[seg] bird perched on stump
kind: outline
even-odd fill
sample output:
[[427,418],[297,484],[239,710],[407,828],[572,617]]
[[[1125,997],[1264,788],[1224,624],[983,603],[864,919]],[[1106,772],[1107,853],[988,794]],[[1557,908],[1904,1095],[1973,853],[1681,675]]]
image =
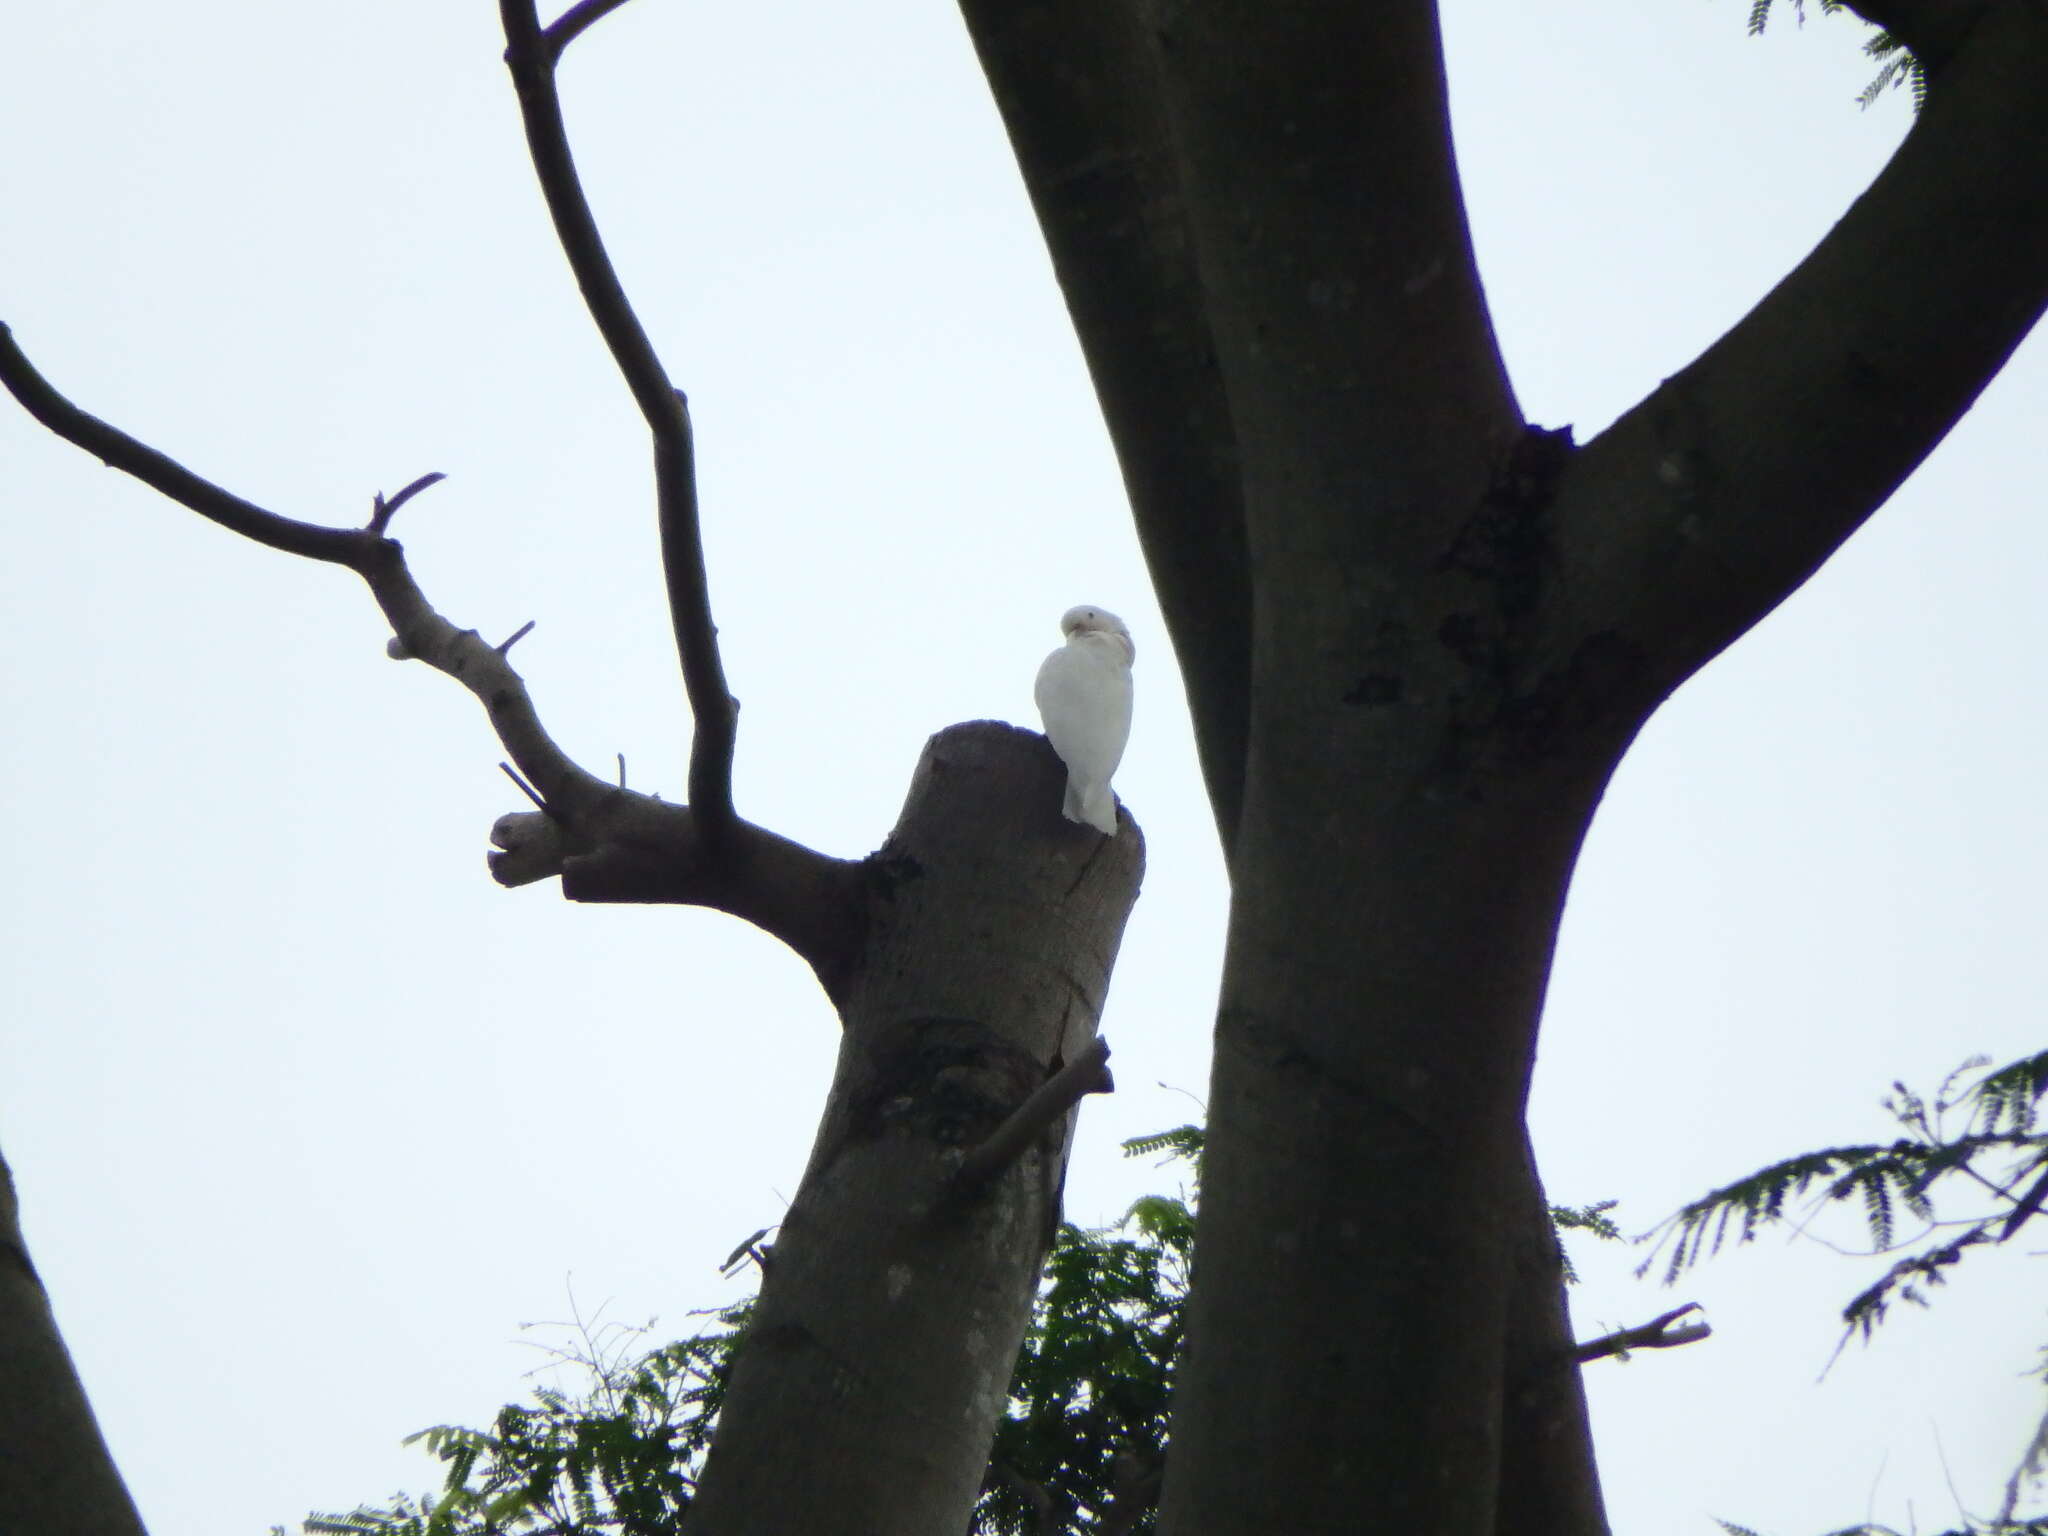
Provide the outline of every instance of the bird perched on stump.
[[1063,815],[1113,837],[1117,828],[1117,806],[1109,784],[1123,754],[1132,721],[1134,645],[1124,621],[1101,608],[1084,605],[1067,610],[1060,621],[1066,644],[1049,655],[1039,669],[1034,692],[1047,737],[1068,770]]

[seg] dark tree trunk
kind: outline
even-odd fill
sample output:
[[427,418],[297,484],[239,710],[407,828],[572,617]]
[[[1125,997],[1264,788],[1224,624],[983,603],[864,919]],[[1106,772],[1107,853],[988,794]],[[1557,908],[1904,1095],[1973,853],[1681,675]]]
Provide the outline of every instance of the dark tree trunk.
[[143,1536],[141,1519],[113,1462],[60,1335],[47,1296],[25,1245],[11,1169],[0,1159],[0,1530],[48,1536]]
[[760,1300],[687,1530],[709,1536],[827,1532],[845,1536],[957,1536],[980,1484],[1058,1212],[1072,1114],[979,1188],[959,1189],[961,1163],[1058,1068],[1089,1047],[1143,867],[1142,839],[1127,815],[1111,840],[1058,814],[1065,771],[1041,736],[988,721],[945,730],[929,742],[895,831],[867,865],[868,929],[840,1003],[845,1028],[834,1081],[810,1162],[769,1256]]
[[2047,17],[2031,3],[1887,0],[1885,22],[1921,39],[1935,78],[1929,108],[1869,196],[1747,320],[1584,450],[1522,422],[1495,347],[1460,204],[1433,7],[1427,1],[961,0],[1088,356],[1182,668],[1234,884],[1186,1369],[1177,1400],[1162,1527],[1176,1535],[1388,1529],[1445,1535],[1596,1536],[1605,1526],[1554,1247],[1522,1120],[1556,927],[1585,826],[1615,763],[1661,698],[1806,579],[1957,420],[2048,302]]

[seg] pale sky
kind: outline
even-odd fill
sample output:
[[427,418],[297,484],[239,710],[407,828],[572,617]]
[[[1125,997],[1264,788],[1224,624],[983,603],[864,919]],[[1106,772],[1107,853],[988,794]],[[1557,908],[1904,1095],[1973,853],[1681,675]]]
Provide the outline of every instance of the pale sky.
[[[478,1423],[529,1386],[518,1325],[583,1308],[684,1333],[691,1312],[740,1295],[715,1265],[794,1188],[828,1078],[837,1029],[803,964],[739,922],[696,910],[571,907],[549,885],[504,893],[484,873],[488,825],[520,802],[478,708],[445,678],[384,659],[381,621],[356,578],[242,543],[60,443],[0,408],[0,487],[14,539],[0,570],[0,775],[14,843],[0,1012],[0,1141],[17,1173],[30,1240],[105,1428],[155,1536],[236,1536],[438,1480],[401,1436],[436,1422]],[[1118,1158],[1117,1140],[1188,1120],[1204,1090],[1225,893],[1181,700],[1093,399],[1007,148],[955,12],[945,5],[638,1],[575,45],[563,77],[573,141],[619,269],[695,413],[714,600],[742,720],[736,791],[742,813],[838,855],[878,845],[931,731],[986,715],[1034,724],[1029,684],[1067,606],[1093,601],[1125,614],[1138,641],[1138,723],[1118,788],[1147,833],[1151,863],[1105,1016],[1120,1090],[1087,1103],[1068,1214],[1092,1224],[1170,1176]],[[431,600],[494,639],[539,621],[514,654],[552,731],[588,767],[678,796],[688,727],[661,601],[643,432],[580,307],[526,165],[492,5],[361,0],[347,14],[265,0],[78,0],[14,17],[0,118],[0,316],[59,389],[231,489],[293,516],[343,523],[427,469],[450,475],[396,525]],[[1777,1155],[1889,1133],[1877,1102],[1895,1077],[1926,1086],[1965,1056],[2037,1050],[2042,852],[2038,440],[2048,361],[2037,339],[1909,485],[1811,586],[1676,697],[1644,733],[1601,810],[1573,893],[1538,1070],[1533,1123],[1555,1199],[1618,1198],[1629,1231]],[[1525,411],[1588,438],[1732,323],[1838,218],[1908,126],[1904,95],[1859,112],[1863,28],[1842,17],[1746,39],[1741,0],[1454,1],[1446,7],[1455,113],[1481,264]],[[1715,1534],[1714,1515],[1783,1536],[1875,1519],[1932,1531],[1990,1507],[2040,1409],[2041,1259],[1991,1253],[1817,1381],[1869,1263],[1775,1236],[1664,1291],[1631,1275],[1640,1254],[1578,1246],[1583,1337],[1699,1299],[1713,1340],[1587,1373],[1616,1530]]]

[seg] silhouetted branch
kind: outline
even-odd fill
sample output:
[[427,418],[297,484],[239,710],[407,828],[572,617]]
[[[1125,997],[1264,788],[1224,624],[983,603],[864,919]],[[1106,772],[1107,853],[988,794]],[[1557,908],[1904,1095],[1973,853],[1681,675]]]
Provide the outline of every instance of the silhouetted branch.
[[388,500],[379,493],[374,499],[372,515],[368,527],[372,533],[384,534],[395,515],[405,504],[419,494],[444,480],[446,476],[439,472],[431,472],[411,482]]
[[1657,1349],[1681,1346],[1711,1336],[1712,1328],[1705,1320],[1673,1327],[1677,1320],[1689,1313],[1701,1310],[1697,1303],[1687,1303],[1635,1328],[1621,1330],[1580,1344],[1574,1350],[1574,1359],[1581,1364],[1605,1357],[1621,1355],[1637,1349]]
[[831,993],[843,978],[860,929],[860,865],[823,854],[729,816],[714,848],[697,811],[633,793],[586,772],[562,751],[543,728],[526,685],[505,656],[512,641],[494,647],[472,629],[458,629],[432,607],[410,573],[400,545],[377,530],[404,501],[440,477],[424,477],[388,500],[376,498],[370,527],[345,530],[295,521],[243,500],[70,403],[41,376],[0,324],[0,382],[49,430],[224,527],[274,548],[347,567],[364,580],[394,631],[386,652],[397,660],[419,660],[455,679],[480,700],[513,765],[506,770],[542,811],[502,817],[493,834],[492,874],[503,884],[517,885],[561,874],[565,896],[575,900],[671,902],[712,907],[752,921],[805,956]]
[[570,43],[584,31],[607,15],[623,6],[629,0],[581,0],[545,29],[542,35],[551,62],[557,62]]
[[219,525],[269,547],[310,558],[357,568],[363,556],[365,533],[310,524],[271,513],[208,482],[147,445],[73,405],[46,382],[15,344],[10,328],[0,322],[0,381],[30,414],[50,431]]
[[711,612],[698,515],[691,426],[685,397],[672,384],[624,291],[580,184],[566,132],[553,70],[563,45],[615,5],[585,0],[544,33],[532,0],[499,0],[509,68],[515,85],[529,152],[558,237],[591,315],[639,407],[654,440],[658,515],[666,586],[684,681],[695,724],[690,756],[688,799],[715,844],[735,823],[730,781],[738,713],[722,669]]
[[495,648],[500,655],[505,655],[520,640],[533,631],[536,626],[536,621],[529,620],[506,639],[498,644]]
[[[1892,160],[1811,252],[1720,339],[1581,449],[1564,472],[1546,516],[1549,562],[1573,573],[1569,595],[1555,588],[1556,657],[1589,637],[1609,636],[1650,661],[1629,689],[1628,709],[1647,710],[1804,582],[1895,490],[1961,418],[2048,306],[2048,94],[2048,8],[2004,3],[1983,9],[1967,27]],[[1953,22],[1972,6],[1931,1],[1858,9],[1889,28]],[[1923,58],[1912,30],[1897,33]]]

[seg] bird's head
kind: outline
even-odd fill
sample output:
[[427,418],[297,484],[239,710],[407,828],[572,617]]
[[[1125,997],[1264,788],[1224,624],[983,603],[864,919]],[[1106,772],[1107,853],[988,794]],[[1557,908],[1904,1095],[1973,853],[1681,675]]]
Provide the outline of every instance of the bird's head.
[[1119,643],[1127,662],[1134,660],[1135,650],[1128,628],[1118,616],[1104,609],[1091,605],[1081,605],[1068,610],[1061,618],[1061,630],[1070,642],[1083,635],[1098,635],[1110,638]]

